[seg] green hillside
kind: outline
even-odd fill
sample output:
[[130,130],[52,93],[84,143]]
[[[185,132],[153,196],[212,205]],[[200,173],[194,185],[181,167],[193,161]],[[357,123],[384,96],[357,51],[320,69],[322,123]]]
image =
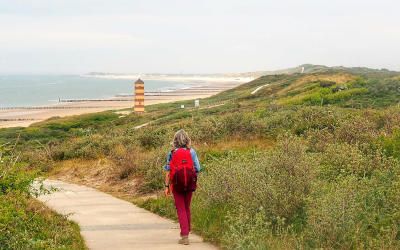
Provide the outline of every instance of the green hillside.
[[[0,145],[15,145],[25,169],[36,170],[41,174],[90,185],[131,200],[144,207],[162,215],[174,218],[175,213],[172,201],[159,194],[163,187],[162,169],[174,132],[182,127],[189,132],[204,168],[200,178],[200,186],[193,203],[193,226],[195,231],[226,249],[254,249],[337,248],[351,249],[366,248],[392,249],[400,246],[400,73],[382,70],[304,65],[304,73],[268,75],[201,101],[201,109],[194,109],[192,101],[153,105],[142,115],[132,114],[123,116],[111,111],[65,118],[56,118],[24,128],[0,129]],[[187,109],[177,108],[183,103]],[[134,127],[150,123],[140,128]]]
[[15,150],[15,144],[17,139],[13,138],[13,144],[0,143],[0,249],[26,249],[41,250],[46,249],[50,250],[57,249],[86,249],[84,241],[81,236],[79,226],[76,224],[67,220],[67,216],[57,214],[34,198],[41,193],[45,193],[51,191],[38,187],[33,189],[31,185],[38,175],[38,165],[32,165],[26,157],[24,162],[20,162],[21,153]]

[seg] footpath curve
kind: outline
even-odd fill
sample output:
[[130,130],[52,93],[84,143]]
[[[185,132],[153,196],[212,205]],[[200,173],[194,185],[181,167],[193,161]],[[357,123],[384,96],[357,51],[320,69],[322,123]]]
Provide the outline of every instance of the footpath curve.
[[170,220],[166,219],[136,206],[131,203],[117,198],[89,187],[52,180],[45,180],[44,184],[46,188],[53,187],[59,190],[50,194],[40,196],[38,199],[57,212],[66,215],[70,215],[69,218],[79,224],[81,229],[81,233],[89,249],[99,250],[150,249],[161,249],[165,250],[174,249],[197,249],[201,250],[218,249],[213,245],[203,242],[199,236],[192,234],[190,236],[191,245],[187,246],[177,244],[179,237],[179,225]]

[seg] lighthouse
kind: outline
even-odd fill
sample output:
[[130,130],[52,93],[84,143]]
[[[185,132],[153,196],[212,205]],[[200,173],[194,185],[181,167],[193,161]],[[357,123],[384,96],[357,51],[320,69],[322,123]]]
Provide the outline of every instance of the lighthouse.
[[140,78],[135,82],[134,87],[135,91],[134,96],[134,112],[139,113],[143,113],[144,111],[144,83]]

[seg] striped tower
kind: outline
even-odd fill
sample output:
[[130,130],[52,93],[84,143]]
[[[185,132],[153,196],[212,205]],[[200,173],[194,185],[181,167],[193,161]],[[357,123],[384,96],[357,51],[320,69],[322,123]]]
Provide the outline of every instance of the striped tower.
[[139,78],[135,83],[135,90],[134,97],[135,95],[134,102],[135,100],[134,107],[134,111],[137,113],[143,113],[144,111],[144,82]]

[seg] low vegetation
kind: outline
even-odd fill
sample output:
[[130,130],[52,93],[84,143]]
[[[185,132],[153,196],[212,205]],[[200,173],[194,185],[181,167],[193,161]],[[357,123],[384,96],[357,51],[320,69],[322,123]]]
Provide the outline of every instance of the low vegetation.
[[[203,169],[193,203],[193,226],[195,231],[226,249],[262,249],[331,248],[354,249],[362,248],[395,249],[400,247],[400,108],[399,73],[361,69],[322,69],[318,66],[318,73],[299,74],[267,76],[201,101],[202,109],[194,109],[189,101],[171,104],[151,105],[144,115],[131,114],[122,118],[111,111],[68,118],[53,119],[27,128],[0,130],[0,142],[12,141],[16,133],[20,135],[21,143],[17,149],[22,151],[21,160],[29,163],[26,167],[44,174],[91,185],[106,191],[135,196],[135,203],[164,216],[175,218],[175,210],[171,199],[162,196],[163,180],[163,166],[174,132],[182,127],[188,131],[199,154]],[[266,85],[255,94],[250,94],[255,88]],[[181,103],[185,104],[186,110],[177,109]],[[139,129],[134,127],[146,123],[150,124]]]
[[20,162],[19,157],[15,150],[15,145],[2,145],[0,148],[0,249],[86,249],[85,245],[80,235],[79,228],[76,224],[68,221],[66,217],[55,213],[36,200],[35,196],[41,193],[50,191],[42,188],[32,188],[32,184],[37,176],[37,171],[26,164]]

